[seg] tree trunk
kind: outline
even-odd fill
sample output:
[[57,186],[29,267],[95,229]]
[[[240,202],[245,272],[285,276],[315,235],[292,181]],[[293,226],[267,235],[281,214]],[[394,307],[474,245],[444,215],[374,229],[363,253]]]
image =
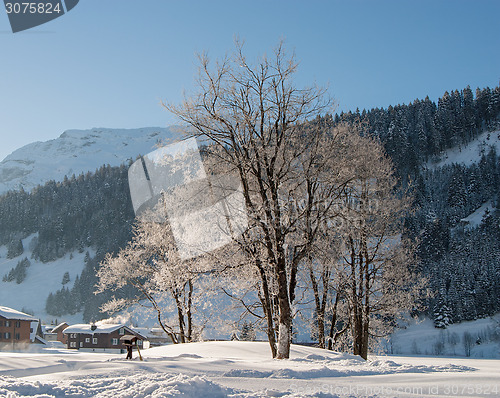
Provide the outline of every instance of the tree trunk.
[[277,359],[288,359],[290,354],[291,333],[291,326],[292,322],[291,309],[288,293],[288,285],[285,261],[284,257],[278,257],[278,263],[276,266],[278,274],[278,295],[279,317],[279,328],[277,350]]
[[188,281],[188,297],[186,314],[187,318],[187,336],[188,342],[192,342],[192,303],[193,285],[191,279],[188,280]]
[[324,319],[325,315],[323,309],[318,315],[317,323],[318,335],[318,344],[319,348],[323,348],[324,349],[326,347],[325,342],[325,324]]
[[361,349],[359,354],[363,359],[367,360],[368,349],[369,333],[369,324],[368,317],[365,317],[361,334]]
[[352,316],[352,327],[353,349],[353,355],[360,355],[361,345],[361,335],[360,337],[362,321],[361,323],[361,309],[359,306],[359,301],[357,285],[359,276],[357,272],[356,257],[355,246],[352,237],[349,238],[351,249],[351,265],[351,294]]
[[185,343],[186,342],[185,335],[184,322],[185,324],[183,311],[182,306],[182,304],[179,299],[179,294],[180,293],[176,292],[174,294],[174,298],[176,303],[177,309],[178,318],[179,326],[179,339],[181,343]]
[[353,325],[353,351],[354,355],[362,355],[362,349],[363,344],[362,332],[363,326],[361,310],[356,304],[356,308]]
[[[332,317],[329,335],[327,350],[332,350],[333,348],[334,343],[336,342],[336,338],[334,339],[334,333],[337,320],[337,310],[338,304],[340,297],[339,293],[337,291],[334,304],[332,311]],[[337,337],[337,333],[336,335],[335,337]]]
[[309,259],[309,272],[311,281],[311,285],[313,290],[316,310],[316,325],[313,325],[316,327],[318,335],[318,342],[319,348],[325,348],[325,336],[324,315],[325,317],[324,308],[321,304],[318,283],[313,270],[312,261],[313,260]]
[[288,359],[290,355],[291,335],[290,337],[291,327],[291,320],[290,316],[283,315],[285,316],[280,316],[279,331],[277,349],[277,354],[276,359]]
[[161,316],[161,312],[158,308],[157,310],[157,319],[160,326],[163,330],[168,336],[171,340],[173,344],[177,344],[178,342],[177,338],[176,338],[175,334],[168,330],[167,329],[163,323]]
[[364,277],[365,287],[364,292],[363,315],[362,342],[362,349],[360,355],[363,359],[367,360],[369,337],[369,330],[370,308],[370,290],[369,267],[369,261],[366,243],[365,241],[364,246],[365,249],[364,252],[365,259],[364,264]]
[[268,342],[269,342],[273,358],[276,358],[277,355],[276,338],[274,327],[273,313],[271,300],[267,278],[265,271],[259,259],[255,260],[261,278],[262,286],[262,293],[258,295],[262,304],[264,313],[267,323],[266,333],[268,337]]
[[[359,355],[367,361],[369,332],[369,325],[370,309],[369,305],[370,291],[370,280],[369,269],[370,261],[368,252],[368,248],[366,226],[363,221],[363,225],[361,239],[360,268],[360,280],[363,284],[362,301],[363,301],[362,320],[362,327],[360,331],[360,340],[361,346]],[[366,195],[363,199],[362,203],[366,204],[367,200]]]

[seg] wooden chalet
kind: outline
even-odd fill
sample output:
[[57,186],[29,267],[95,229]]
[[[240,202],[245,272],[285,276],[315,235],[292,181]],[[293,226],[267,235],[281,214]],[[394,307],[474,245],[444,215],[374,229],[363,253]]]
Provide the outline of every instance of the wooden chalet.
[[36,335],[39,323],[37,319],[32,316],[8,307],[0,306],[0,346],[14,346],[18,344],[27,344],[35,342]]
[[126,335],[132,335],[137,337],[137,345],[142,349],[149,348],[149,342],[145,336],[122,324],[102,324],[98,325],[92,324],[78,324],[66,327],[62,333],[67,336],[67,348],[93,352],[105,352],[120,353],[125,352],[125,346],[120,338]]

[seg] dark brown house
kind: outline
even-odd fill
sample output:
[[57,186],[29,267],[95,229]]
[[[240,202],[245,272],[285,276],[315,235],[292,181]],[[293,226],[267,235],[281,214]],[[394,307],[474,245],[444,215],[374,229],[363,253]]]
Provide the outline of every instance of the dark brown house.
[[28,344],[34,341],[39,321],[30,315],[21,312],[7,307],[0,306],[0,346],[22,344]]
[[122,324],[104,324],[100,325],[78,324],[64,328],[63,334],[67,336],[67,348],[94,352],[110,352],[119,353],[124,352],[125,347],[119,339],[125,335],[133,335],[138,338],[137,343],[140,348],[149,348],[149,341],[141,334]]

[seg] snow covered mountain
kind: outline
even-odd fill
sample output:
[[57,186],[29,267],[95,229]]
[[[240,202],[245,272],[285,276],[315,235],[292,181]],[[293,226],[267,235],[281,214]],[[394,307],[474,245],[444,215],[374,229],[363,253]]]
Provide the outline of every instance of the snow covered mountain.
[[26,190],[30,190],[39,184],[43,184],[49,180],[62,181],[65,175],[69,176],[92,171],[104,164],[117,166],[130,159],[134,160],[140,154],[145,154],[153,150],[158,143],[178,138],[181,134],[181,128],[174,126],[165,128],[151,127],[132,129],[119,129],[95,128],[88,130],[67,130],[55,139],[43,142],[35,142],[18,149],[4,159],[0,164],[0,194],[4,193],[9,190],[17,190],[22,187]]

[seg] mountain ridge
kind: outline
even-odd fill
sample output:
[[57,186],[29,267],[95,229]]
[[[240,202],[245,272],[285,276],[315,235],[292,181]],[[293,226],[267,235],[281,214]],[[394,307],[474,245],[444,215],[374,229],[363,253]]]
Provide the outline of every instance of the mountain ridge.
[[39,141],[28,144],[14,151],[0,162],[0,195],[10,190],[18,190],[22,188],[27,191],[50,180],[61,181],[67,176],[76,175],[97,169],[104,164],[118,166],[130,160],[134,160],[138,155],[150,152],[160,143],[181,138],[181,128],[177,126],[167,127],[148,127],[129,129],[95,128],[85,130],[73,129],[64,131],[58,138],[46,141]]

